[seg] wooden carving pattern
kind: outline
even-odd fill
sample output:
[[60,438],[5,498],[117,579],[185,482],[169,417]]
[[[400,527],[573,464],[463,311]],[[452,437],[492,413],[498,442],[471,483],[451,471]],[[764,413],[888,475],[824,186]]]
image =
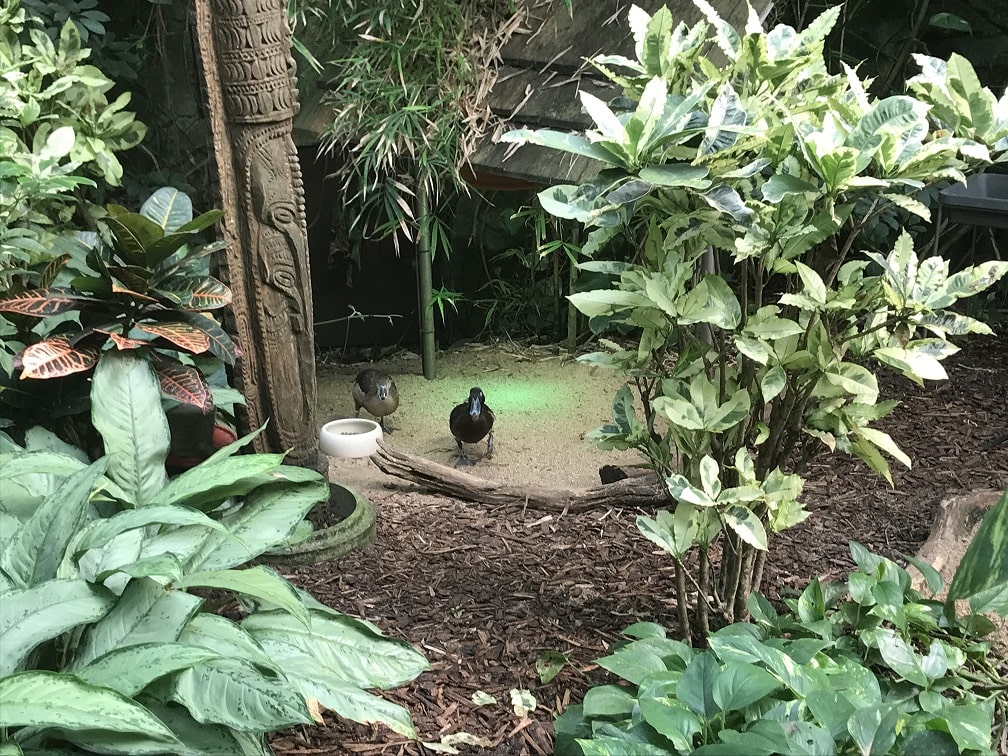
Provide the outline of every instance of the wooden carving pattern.
[[316,466],[318,455],[315,421],[315,369],[312,309],[303,186],[291,129],[297,106],[294,72],[284,0],[196,0],[197,20],[221,190],[224,232],[228,243],[228,278],[234,294],[234,325],[242,351],[240,383],[246,395],[249,426],[256,427],[269,423],[257,442],[257,451],[292,451],[288,459],[295,464]]

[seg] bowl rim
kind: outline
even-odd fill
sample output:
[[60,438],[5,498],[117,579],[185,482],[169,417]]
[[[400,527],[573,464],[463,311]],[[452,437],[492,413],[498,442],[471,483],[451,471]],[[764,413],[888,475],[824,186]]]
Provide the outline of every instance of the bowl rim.
[[382,428],[378,422],[365,418],[342,418],[326,422],[319,431],[320,451],[329,456],[348,458],[368,457],[377,451],[377,442],[383,438]]

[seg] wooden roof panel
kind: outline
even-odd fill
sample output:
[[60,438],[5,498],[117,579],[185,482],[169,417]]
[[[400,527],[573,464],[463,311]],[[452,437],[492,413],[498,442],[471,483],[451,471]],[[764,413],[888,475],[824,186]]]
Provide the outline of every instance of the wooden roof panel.
[[[582,108],[578,90],[586,90],[608,102],[621,91],[604,79],[585,60],[600,54],[619,54],[634,58],[634,43],[626,18],[631,5],[636,4],[652,14],[665,4],[669,8],[676,23],[695,24],[704,17],[691,0],[575,0],[572,17],[558,0],[517,0],[526,9],[529,28],[515,32],[502,51],[503,64],[487,101],[492,112],[509,123],[495,134],[484,137],[469,160],[478,185],[480,176],[509,177],[536,184],[577,183],[591,177],[599,169],[599,163],[531,145],[496,144],[497,135],[513,128],[548,128],[581,132],[592,125]],[[748,16],[747,0],[709,0],[720,16],[737,28],[744,26]],[[770,5],[769,0],[755,1],[763,16]]]

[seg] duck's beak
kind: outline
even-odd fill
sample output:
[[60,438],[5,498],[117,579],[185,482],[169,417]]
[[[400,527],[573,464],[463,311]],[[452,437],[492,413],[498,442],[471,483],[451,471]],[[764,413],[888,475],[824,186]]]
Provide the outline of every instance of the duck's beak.
[[480,416],[481,412],[481,403],[478,397],[471,397],[470,401],[469,412],[471,418],[475,419]]
[[388,397],[388,386],[384,384],[380,384],[378,388],[378,395],[379,399],[384,400]]

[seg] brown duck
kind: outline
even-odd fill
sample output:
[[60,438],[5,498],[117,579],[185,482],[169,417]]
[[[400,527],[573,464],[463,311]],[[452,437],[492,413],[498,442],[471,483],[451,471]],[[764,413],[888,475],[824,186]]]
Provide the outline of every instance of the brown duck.
[[460,457],[457,464],[474,464],[465,452],[462,444],[478,444],[485,436],[487,440],[487,458],[492,457],[494,448],[493,427],[495,417],[494,413],[486,404],[485,395],[479,387],[472,387],[467,401],[459,404],[452,409],[449,420],[450,429],[456,441]]
[[378,419],[383,431],[388,432],[384,422],[385,417],[395,412],[399,405],[399,397],[396,385],[390,376],[386,374],[373,369],[365,369],[357,375],[351,387],[351,394],[355,404],[355,417],[359,417],[361,407]]

